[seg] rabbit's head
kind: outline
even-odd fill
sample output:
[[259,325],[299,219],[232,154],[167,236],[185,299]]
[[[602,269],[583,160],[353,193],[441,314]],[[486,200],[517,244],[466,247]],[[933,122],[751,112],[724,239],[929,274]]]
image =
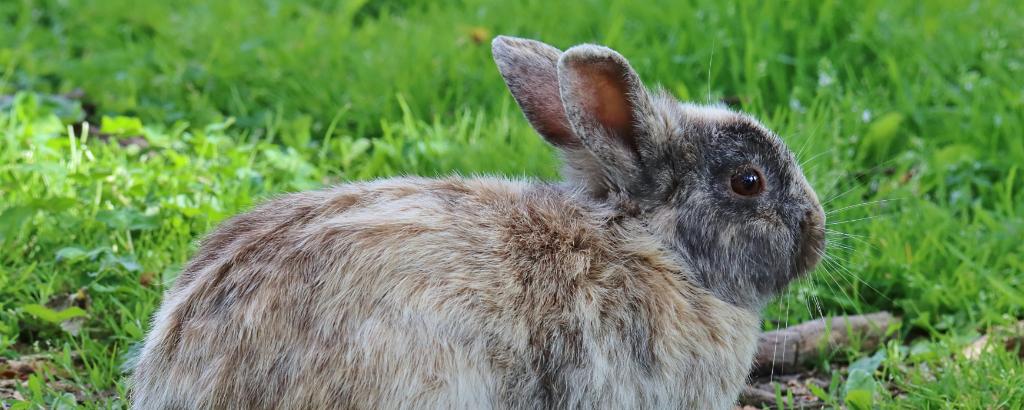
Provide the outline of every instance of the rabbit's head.
[[815,267],[824,250],[824,213],[816,195],[807,182],[793,156],[779,137],[751,117],[723,108],[682,103],[663,92],[649,92],[624,57],[609,48],[592,45],[575,46],[563,52],[542,42],[500,36],[492,42],[494,58],[513,96],[534,128],[564,155],[566,179],[592,198],[635,216],[692,270],[694,281],[727,302],[757,310],[794,279]]

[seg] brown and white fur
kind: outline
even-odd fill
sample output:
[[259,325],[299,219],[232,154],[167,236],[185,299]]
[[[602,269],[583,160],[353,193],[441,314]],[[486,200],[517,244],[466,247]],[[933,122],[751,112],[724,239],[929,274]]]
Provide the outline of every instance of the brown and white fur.
[[[537,131],[564,153],[566,181],[556,184],[495,178],[387,179],[283,196],[224,223],[207,238],[167,295],[154,320],[132,378],[131,397],[135,408],[462,408],[466,409],[601,408],[729,408],[745,382],[759,331],[761,306],[792,279],[813,267],[823,246],[821,206],[779,138],[748,117],[723,109],[682,104],[664,95],[648,93],[626,60],[610,49],[585,44],[562,52],[536,41],[499,37],[493,43],[495,59],[512,93]],[[759,167],[767,188],[755,199],[729,193],[729,176],[738,165]]]

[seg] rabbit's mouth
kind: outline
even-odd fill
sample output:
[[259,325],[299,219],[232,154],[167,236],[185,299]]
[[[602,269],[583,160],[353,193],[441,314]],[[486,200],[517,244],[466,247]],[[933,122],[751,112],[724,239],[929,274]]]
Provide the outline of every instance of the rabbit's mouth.
[[812,270],[820,261],[823,257],[826,244],[824,228],[824,214],[819,210],[811,210],[806,213],[803,219],[800,223],[800,239],[799,250],[796,256],[795,267],[795,272],[796,276],[801,276]]

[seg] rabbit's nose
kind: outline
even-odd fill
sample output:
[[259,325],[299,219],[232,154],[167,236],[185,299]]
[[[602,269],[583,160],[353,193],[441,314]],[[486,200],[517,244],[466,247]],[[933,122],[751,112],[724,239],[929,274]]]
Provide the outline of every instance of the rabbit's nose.
[[798,256],[799,265],[801,271],[807,271],[817,264],[821,258],[826,244],[824,225],[824,213],[817,209],[812,208],[806,211],[799,225],[801,237],[799,240],[800,246],[800,253]]
[[816,209],[810,209],[805,212],[803,219],[800,222],[800,229],[806,239],[812,241],[819,241],[823,240],[824,234],[824,213]]
[[813,207],[810,209],[806,210],[802,223],[802,225],[806,225],[808,228],[821,227],[824,225],[824,212],[818,207]]
[[813,213],[818,213],[823,223],[824,215],[824,211],[821,205],[817,194],[811,186],[805,181],[802,185],[804,195],[806,199],[809,203],[810,207],[807,212],[808,214]]

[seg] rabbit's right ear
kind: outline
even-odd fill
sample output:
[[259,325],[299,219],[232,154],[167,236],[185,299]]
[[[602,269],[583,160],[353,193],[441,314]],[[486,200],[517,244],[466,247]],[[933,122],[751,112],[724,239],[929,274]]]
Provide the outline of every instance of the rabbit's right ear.
[[492,54],[502,76],[517,103],[534,129],[550,143],[561,148],[575,148],[581,146],[579,138],[574,134],[568,120],[561,100],[558,80],[557,65],[562,52],[556,48],[538,41],[504,36],[498,36],[492,42]]

